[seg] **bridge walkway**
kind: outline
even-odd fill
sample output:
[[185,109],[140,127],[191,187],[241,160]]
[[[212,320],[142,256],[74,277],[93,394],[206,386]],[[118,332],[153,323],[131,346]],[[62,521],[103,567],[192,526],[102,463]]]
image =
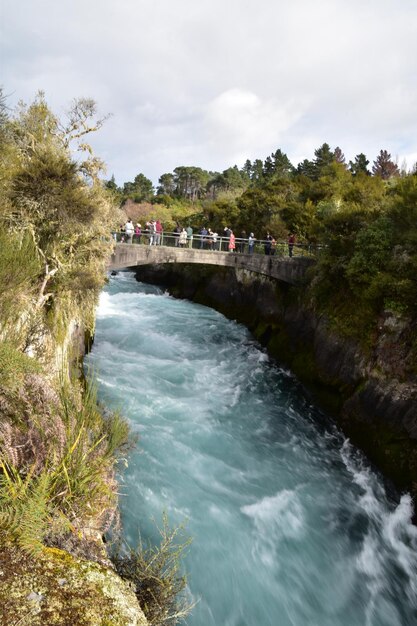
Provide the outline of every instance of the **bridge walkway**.
[[198,249],[194,248],[164,245],[139,245],[132,243],[116,243],[108,268],[111,271],[137,267],[142,265],[176,263],[213,265],[233,268],[258,273],[294,285],[299,283],[304,279],[306,272],[317,260],[312,256],[300,256],[287,257],[280,255],[272,255],[225,252],[217,250]]

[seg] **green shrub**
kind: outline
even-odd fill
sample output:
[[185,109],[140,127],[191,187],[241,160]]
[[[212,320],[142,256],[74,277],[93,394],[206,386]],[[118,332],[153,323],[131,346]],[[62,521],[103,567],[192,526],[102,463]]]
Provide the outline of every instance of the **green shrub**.
[[187,583],[187,576],[181,572],[181,560],[186,549],[190,545],[191,539],[181,540],[182,526],[170,530],[166,515],[163,516],[163,527],[159,529],[161,539],[159,545],[144,544],[141,538],[136,549],[130,548],[123,553],[119,548],[112,558],[117,572],[124,579],[133,582],[137,598],[150,626],[173,625],[183,620],[190,612],[195,604],[189,602],[185,594]]
[[[129,441],[129,433],[126,421],[118,415],[103,416],[97,404],[95,389],[91,384],[82,397],[80,388],[62,381],[58,395],[44,378],[36,374],[27,374],[19,391],[9,396],[0,389],[0,400],[6,412],[0,425],[0,510],[3,527],[23,547],[38,549],[47,535],[49,544],[59,546],[66,533],[79,531],[92,525],[99,533],[108,530],[116,512],[117,494],[114,466],[119,456],[124,453]],[[37,510],[37,524],[26,523]]]
[[31,234],[27,232],[17,233],[7,232],[4,226],[0,224],[0,331],[4,339],[9,337],[16,342],[19,337],[19,330],[22,326],[22,317],[32,306],[38,287],[39,277],[43,270]]

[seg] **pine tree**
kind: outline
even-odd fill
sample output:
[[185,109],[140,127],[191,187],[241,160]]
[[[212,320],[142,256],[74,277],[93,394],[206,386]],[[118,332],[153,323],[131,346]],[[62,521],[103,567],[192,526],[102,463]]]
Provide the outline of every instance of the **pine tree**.
[[331,150],[329,144],[323,143],[321,147],[315,150],[315,158],[313,162],[315,166],[316,170],[315,177],[319,178],[325,168],[331,164],[334,160],[334,154]]
[[241,171],[241,173],[250,179],[251,178],[252,168],[252,164],[250,160],[248,159],[247,159]]
[[158,181],[159,185],[157,192],[160,195],[164,195],[164,194],[172,196],[174,194],[176,187],[174,179],[174,175],[171,173],[165,173],[160,176]]
[[295,170],[288,157],[288,156],[279,149],[272,155],[274,163],[275,172],[278,176],[282,177],[286,177],[293,173]]
[[256,159],[253,163],[251,169],[251,180],[255,182],[260,182],[263,178],[263,164],[262,160],[258,159]]
[[307,159],[305,159],[297,165],[297,173],[305,176],[312,179],[316,179],[317,170],[316,166],[314,162]]
[[263,174],[265,177],[269,177],[273,175],[275,171],[275,169],[273,161],[270,155],[265,160],[263,168]]
[[364,174],[370,175],[370,172],[367,167],[369,163],[369,161],[363,153],[361,153],[355,156],[355,162],[349,161],[349,168],[353,176],[355,176],[361,172],[366,173]]
[[334,151],[334,160],[338,163],[345,164],[345,156],[340,147],[337,146]]
[[400,175],[399,169],[397,165],[391,159],[391,155],[385,150],[381,150],[379,154],[373,164],[372,171],[375,176],[380,176],[383,180],[387,180],[392,177],[396,177]]

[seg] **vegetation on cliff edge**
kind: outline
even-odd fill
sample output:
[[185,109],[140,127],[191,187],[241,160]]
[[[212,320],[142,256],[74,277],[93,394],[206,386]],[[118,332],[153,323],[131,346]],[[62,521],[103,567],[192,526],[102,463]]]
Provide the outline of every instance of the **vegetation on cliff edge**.
[[[75,100],[64,122],[54,116],[41,92],[29,106],[22,103],[10,115],[4,97],[0,98],[0,372],[0,548],[13,564],[20,560],[36,570],[37,584],[46,590],[45,595],[34,593],[41,605],[34,607],[36,614],[47,616],[48,624],[92,623],[84,607],[66,589],[55,591],[49,570],[53,569],[53,555],[71,555],[111,566],[101,539],[106,530],[118,528],[116,466],[131,444],[127,422],[118,414],[103,411],[97,401],[94,382],[86,384],[71,367],[71,329],[92,334],[94,327],[94,310],[105,279],[105,268],[112,246],[110,234],[120,219],[119,209],[100,179],[103,165],[86,142],[85,136],[101,127],[105,118],[97,119],[95,102],[87,99]],[[185,578],[179,574],[178,552],[172,548],[176,530],[154,552],[160,556],[159,587],[153,595],[161,613],[151,624],[176,623],[188,610],[176,594],[185,584]],[[140,610],[130,605],[131,618],[120,617],[118,592],[107,601],[107,574],[102,579],[103,589],[90,592],[104,593],[100,624],[144,623]],[[7,576],[7,569],[1,575],[9,580],[6,622],[18,613],[14,603],[20,603],[31,616],[26,600],[27,588],[32,584],[28,578],[14,596],[13,577]],[[136,556],[138,565],[132,578],[124,568],[123,578],[137,580],[139,566],[150,569],[143,551],[132,551],[129,558]],[[81,579],[91,565],[80,562]],[[79,565],[75,561],[68,562],[67,574]],[[145,609],[156,615],[150,598]],[[119,555],[117,562],[121,568],[126,559]]]

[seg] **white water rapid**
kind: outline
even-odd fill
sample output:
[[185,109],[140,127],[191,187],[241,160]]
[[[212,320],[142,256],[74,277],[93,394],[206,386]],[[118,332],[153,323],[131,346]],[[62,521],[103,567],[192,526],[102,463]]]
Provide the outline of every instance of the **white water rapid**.
[[98,377],[100,401],[127,416],[140,439],[122,476],[120,500],[125,537],[134,545],[140,528],[143,538],[158,536],[152,517],[159,523],[165,511],[172,526],[184,522],[193,541],[185,559],[190,595],[198,602],[187,622],[191,626],[417,626],[417,529],[411,525],[411,501],[405,494],[400,499],[387,495],[381,478],[322,413],[311,404],[298,382],[272,362],[246,329],[209,308],[171,298],[158,288],[138,283],[129,271],[112,277],[100,300],[94,346],[86,361]]

